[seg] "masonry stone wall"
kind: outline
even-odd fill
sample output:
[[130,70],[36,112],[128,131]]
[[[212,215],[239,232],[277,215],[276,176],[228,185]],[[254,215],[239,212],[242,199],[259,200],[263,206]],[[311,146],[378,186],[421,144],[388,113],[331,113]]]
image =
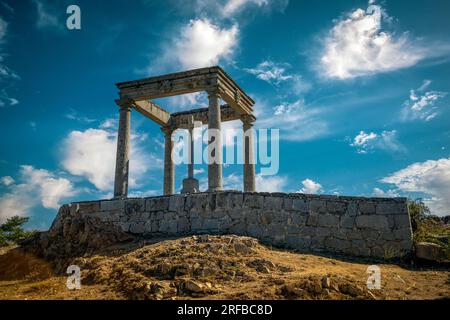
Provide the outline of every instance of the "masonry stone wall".
[[64,222],[60,212],[50,230],[57,228],[70,228],[70,217],[74,215],[88,215],[110,225],[118,226],[124,232],[141,236],[175,236],[204,233],[213,234],[231,234],[252,236],[268,244],[309,252],[320,251],[340,253],[348,255],[381,258],[398,258],[412,253],[412,231],[405,198],[372,198],[275,193],[246,193],[230,191],[203,193],[145,198],[134,198],[73,203],[64,207]]

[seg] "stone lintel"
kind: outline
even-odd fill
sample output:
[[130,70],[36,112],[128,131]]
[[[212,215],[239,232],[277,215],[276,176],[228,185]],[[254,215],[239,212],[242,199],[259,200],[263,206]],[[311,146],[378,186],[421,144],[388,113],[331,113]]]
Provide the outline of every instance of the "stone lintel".
[[140,80],[129,81],[116,84],[120,91],[119,94],[121,98],[128,98],[136,101],[153,99],[172,96],[203,91],[219,90],[221,98],[240,114],[251,114],[253,110],[254,101],[236,84],[222,68],[216,66],[212,67],[198,69],[147,78]]

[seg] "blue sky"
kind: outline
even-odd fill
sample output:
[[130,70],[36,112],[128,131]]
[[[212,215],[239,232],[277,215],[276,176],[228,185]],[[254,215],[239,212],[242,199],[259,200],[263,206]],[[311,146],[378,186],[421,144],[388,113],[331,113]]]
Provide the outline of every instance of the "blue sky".
[[[44,229],[48,227],[60,205],[67,202],[111,197],[115,160],[115,139],[118,111],[114,101],[118,96],[114,83],[177,71],[213,65],[221,65],[256,102],[257,128],[280,128],[280,169],[276,176],[257,176],[258,190],[372,196],[406,196],[424,199],[435,214],[449,214],[450,174],[450,78],[450,1],[423,1],[302,1],[286,0],[90,1],[0,0],[0,204],[0,221],[14,215],[31,216],[29,227]],[[130,191],[132,196],[148,196],[162,194],[163,135],[156,124],[135,112],[132,116],[132,147]],[[205,106],[205,95],[196,94],[177,98],[159,99],[158,103],[171,112]],[[224,167],[225,188],[242,189],[242,168],[238,164]],[[67,7],[72,3],[81,8],[81,30],[67,30]],[[176,166],[176,190],[188,172],[184,166]],[[206,168],[198,166],[196,174],[204,188],[206,181]],[[225,127],[236,128],[239,123],[227,123]]]

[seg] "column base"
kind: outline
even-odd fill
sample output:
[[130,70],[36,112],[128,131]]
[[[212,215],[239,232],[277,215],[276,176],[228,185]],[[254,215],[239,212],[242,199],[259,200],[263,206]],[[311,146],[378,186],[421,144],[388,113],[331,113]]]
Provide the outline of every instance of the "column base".
[[181,191],[182,194],[191,193],[195,193],[199,192],[199,182],[197,179],[193,178],[187,178],[183,180],[183,187]]

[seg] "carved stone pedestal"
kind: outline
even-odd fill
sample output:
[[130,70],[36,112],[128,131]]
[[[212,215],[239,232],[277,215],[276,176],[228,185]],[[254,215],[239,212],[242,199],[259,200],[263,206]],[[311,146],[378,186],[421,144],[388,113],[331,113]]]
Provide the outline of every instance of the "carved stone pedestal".
[[181,191],[182,194],[192,193],[196,193],[199,192],[199,182],[197,179],[193,178],[187,178],[183,180],[183,187]]

